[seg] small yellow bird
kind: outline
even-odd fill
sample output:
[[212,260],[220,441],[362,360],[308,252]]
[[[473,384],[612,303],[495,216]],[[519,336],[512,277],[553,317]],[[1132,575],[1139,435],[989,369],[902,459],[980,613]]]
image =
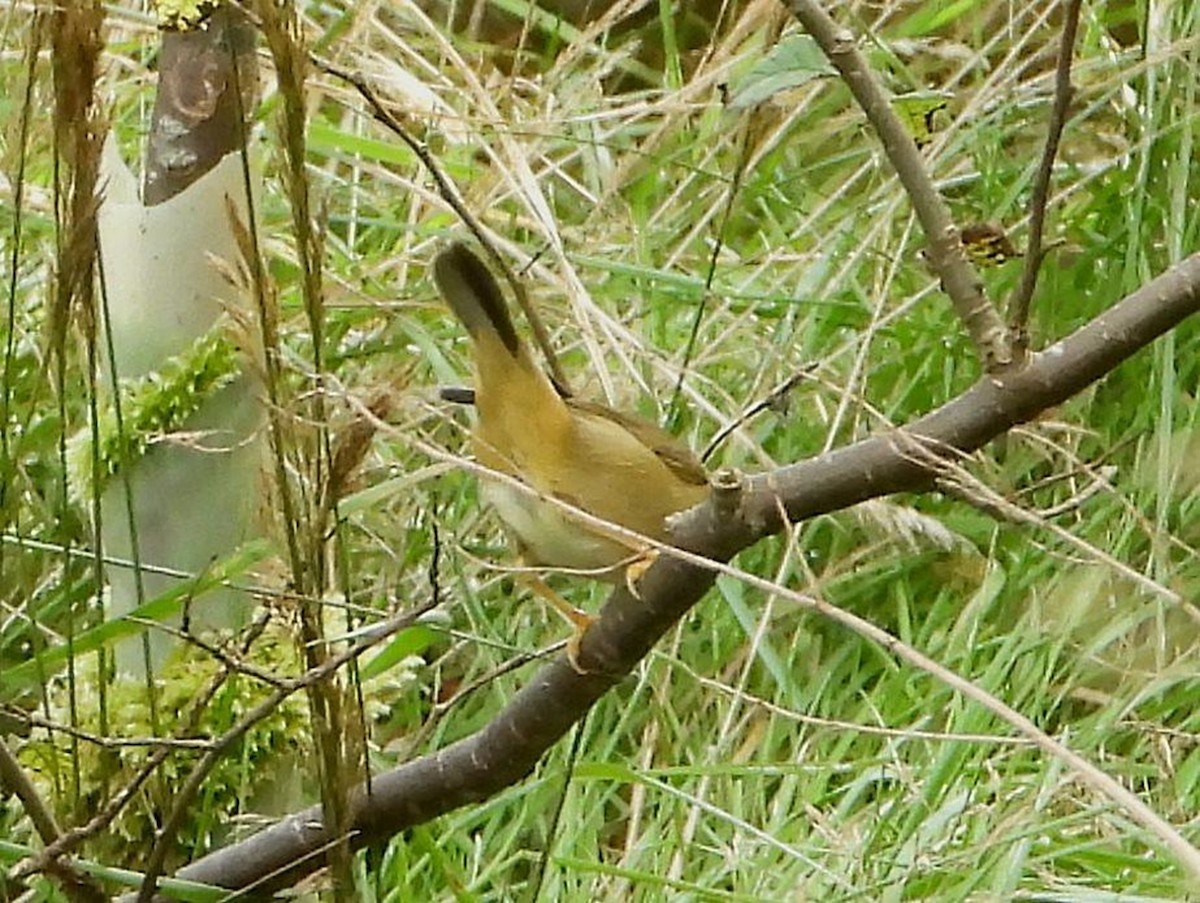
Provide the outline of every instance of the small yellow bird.
[[[536,363],[515,330],[502,293],[488,268],[466,245],[456,242],[437,255],[433,269],[438,289],[471,338],[476,375],[475,398],[478,419],[472,440],[477,458],[484,466],[519,479],[534,492],[494,480],[484,481],[483,492],[515,539],[520,558],[528,565],[593,571],[598,578],[617,582],[642,549],[580,522],[546,497],[559,499],[596,517],[657,540],[668,540],[667,517],[702,502],[710,492],[706,472],[691,450],[656,425],[598,404],[563,397]],[[540,590],[576,627],[570,658],[592,617],[570,606],[542,585]]]
[[1017,249],[1001,225],[993,221],[972,223],[962,227],[960,237],[964,250],[969,260],[977,266],[984,267],[998,267],[1013,258],[1022,256],[1022,252]]

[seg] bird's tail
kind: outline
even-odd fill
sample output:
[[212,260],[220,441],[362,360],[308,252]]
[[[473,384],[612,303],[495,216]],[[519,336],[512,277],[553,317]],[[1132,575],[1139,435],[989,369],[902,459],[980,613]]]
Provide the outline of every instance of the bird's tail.
[[520,355],[522,343],[515,329],[502,293],[493,276],[484,263],[462,242],[454,242],[438,254],[434,262],[434,277],[440,292],[451,309],[464,325],[473,339],[477,341],[489,334],[495,335],[514,358]]

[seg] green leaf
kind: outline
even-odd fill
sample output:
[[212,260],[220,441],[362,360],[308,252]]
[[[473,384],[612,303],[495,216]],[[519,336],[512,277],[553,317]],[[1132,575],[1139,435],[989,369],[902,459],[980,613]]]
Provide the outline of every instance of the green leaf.
[[922,148],[931,142],[935,133],[945,128],[948,115],[945,113],[952,95],[938,92],[913,92],[895,96],[891,100],[892,108],[902,120],[918,147]]
[[369,680],[382,674],[408,657],[422,652],[438,639],[440,632],[425,625],[419,624],[401,631],[376,655],[361,666],[360,673],[362,680]]
[[781,41],[733,87],[730,109],[741,110],[761,104],[780,92],[798,87],[814,79],[836,74],[815,41],[807,34],[795,34]]

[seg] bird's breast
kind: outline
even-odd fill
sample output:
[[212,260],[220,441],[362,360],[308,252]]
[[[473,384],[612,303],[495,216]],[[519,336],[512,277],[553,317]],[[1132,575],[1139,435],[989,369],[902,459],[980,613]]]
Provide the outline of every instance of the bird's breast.
[[607,570],[630,556],[625,546],[605,538],[572,518],[567,511],[523,488],[490,480],[484,483],[483,494],[521,546],[522,554],[527,564],[583,570]]

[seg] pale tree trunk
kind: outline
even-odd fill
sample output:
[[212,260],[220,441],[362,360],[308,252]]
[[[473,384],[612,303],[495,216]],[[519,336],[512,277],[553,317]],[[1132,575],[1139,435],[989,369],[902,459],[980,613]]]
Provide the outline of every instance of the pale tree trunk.
[[[253,30],[237,10],[219,9],[205,29],[164,34],[157,96],[147,152],[144,191],[120,159],[112,137],[105,149],[102,182],[107,187],[98,220],[115,373],[122,379],[154,373],[210,329],[225,309],[245,303],[212,259],[235,263],[241,257],[226,207],[231,204],[243,224],[249,221],[242,156],[244,121],[257,89]],[[179,578],[156,572],[159,567],[197,575],[258,532],[262,411],[255,379],[244,375],[209,399],[174,436],[159,442],[108,485],[103,498],[102,538],[106,555],[129,562],[108,567],[112,614],[122,616],[179,584]],[[189,606],[191,628],[234,627],[245,621],[249,602],[241,592],[219,589],[192,600]],[[146,660],[142,642],[136,636],[118,645],[116,662],[121,673],[143,674]],[[150,631],[150,662],[156,669],[176,644],[167,634]]]

